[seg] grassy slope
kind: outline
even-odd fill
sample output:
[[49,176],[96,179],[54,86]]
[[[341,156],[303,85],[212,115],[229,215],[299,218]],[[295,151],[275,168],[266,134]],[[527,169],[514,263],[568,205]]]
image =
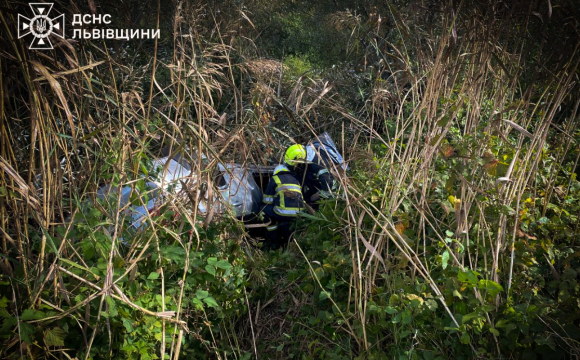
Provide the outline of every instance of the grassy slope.
[[[347,10],[348,4],[299,2],[295,12],[256,1],[241,9],[229,1],[218,6],[185,2],[177,9],[164,4],[158,16],[165,37],[159,42],[117,42],[107,49],[100,42],[64,43],[52,54],[32,53],[14,36],[15,13],[2,12],[2,84],[3,88],[0,195],[3,256],[0,305],[2,356],[48,357],[49,351],[78,357],[155,358],[181,353],[190,358],[341,358],[554,358],[577,354],[578,263],[575,257],[580,189],[574,173],[578,160],[578,55],[572,3],[542,4],[428,6],[403,2]],[[291,141],[303,141],[322,129],[330,131],[354,169],[346,175],[335,170],[344,191],[342,200],[329,202],[316,218],[303,221],[288,252],[265,255],[248,245],[249,240],[227,216],[214,215],[211,222],[196,213],[199,192],[211,190],[213,158],[263,164],[274,161]],[[151,214],[152,227],[137,234],[126,226],[117,199],[88,205],[100,183],[127,184],[145,192],[142,173],[154,173],[151,161],[166,144],[176,151],[185,147],[209,154],[209,164],[187,154],[201,180],[189,187],[188,195]],[[129,3],[119,17],[119,28],[138,18],[143,27],[158,21],[154,6]],[[281,42],[286,56],[282,77],[277,56]],[[323,55],[314,51],[326,38],[329,49]]]

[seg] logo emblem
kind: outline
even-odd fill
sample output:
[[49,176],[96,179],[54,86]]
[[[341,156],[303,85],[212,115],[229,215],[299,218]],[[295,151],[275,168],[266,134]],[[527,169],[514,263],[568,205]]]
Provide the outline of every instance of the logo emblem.
[[34,15],[31,19],[19,14],[18,17],[18,39],[31,34],[35,37],[34,38],[31,43],[29,49],[34,50],[48,50],[53,49],[52,43],[50,41],[49,36],[52,34],[64,38],[65,19],[63,14],[58,16],[53,19],[48,16],[53,6],[53,3],[30,3],[29,5]]

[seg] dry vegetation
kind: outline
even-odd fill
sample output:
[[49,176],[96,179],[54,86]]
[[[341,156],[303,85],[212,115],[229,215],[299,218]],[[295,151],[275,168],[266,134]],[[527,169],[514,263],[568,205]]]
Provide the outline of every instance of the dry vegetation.
[[[276,23],[276,6],[251,0],[245,8],[228,1],[221,4],[190,1],[156,7],[144,21],[161,24],[163,40],[109,45],[95,41],[60,40],[52,52],[29,51],[25,40],[15,38],[16,18],[22,4],[2,3],[0,53],[0,232],[2,251],[0,262],[0,358],[145,358],[299,358],[420,359],[501,358],[552,359],[580,357],[579,297],[577,245],[580,205],[578,108],[580,104],[578,10],[573,1],[451,2],[402,1],[346,6],[345,2],[295,5],[319,12],[330,36],[347,39],[335,44],[344,57],[341,63],[299,52],[277,59],[268,22]],[[214,188],[212,173],[218,161],[265,165],[277,162],[288,143],[305,141],[327,130],[340,147],[352,170],[331,169],[343,187],[341,198],[327,201],[318,214],[303,220],[287,252],[263,254],[229,214],[200,216],[197,203]],[[120,208],[120,195],[101,202],[94,194],[105,183],[146,191],[142,175],[155,172],[150,163],[167,146],[194,164],[196,179],[149,218],[148,229],[132,230]],[[287,22],[284,29],[293,34],[296,24]],[[116,4],[104,3],[103,12]],[[207,162],[194,154],[207,154]]]

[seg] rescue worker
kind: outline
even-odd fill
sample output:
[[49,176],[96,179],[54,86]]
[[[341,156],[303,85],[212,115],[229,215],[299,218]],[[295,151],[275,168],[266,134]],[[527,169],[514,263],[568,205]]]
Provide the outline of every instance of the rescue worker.
[[273,175],[269,182],[264,194],[263,199],[265,206],[262,211],[266,217],[266,221],[270,220],[271,222],[267,228],[268,234],[265,247],[275,249],[286,245],[290,239],[291,231],[291,227],[304,205],[300,183],[293,172],[286,165],[278,165],[274,170]]
[[288,148],[286,152],[284,160],[288,167],[297,174],[297,176],[303,186],[303,192],[306,202],[314,207],[317,207],[317,201],[322,197],[330,197],[335,190],[336,185],[334,178],[327,167],[327,163],[319,156],[314,155],[308,156],[308,150],[314,151],[314,149],[308,149],[298,143]]

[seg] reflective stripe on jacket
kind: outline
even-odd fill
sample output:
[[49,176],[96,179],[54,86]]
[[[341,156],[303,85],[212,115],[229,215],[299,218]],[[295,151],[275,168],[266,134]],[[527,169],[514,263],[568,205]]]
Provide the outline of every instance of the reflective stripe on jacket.
[[292,217],[297,215],[304,206],[302,191],[299,181],[296,178],[291,172],[284,171],[273,175],[267,187],[263,197],[263,202],[266,204],[274,204],[273,211],[280,216]]
[[311,163],[307,165],[306,171],[305,184],[310,188],[313,193],[318,192],[324,195],[329,195],[336,190],[335,188],[336,186],[334,178],[330,172],[327,168],[319,164]]

